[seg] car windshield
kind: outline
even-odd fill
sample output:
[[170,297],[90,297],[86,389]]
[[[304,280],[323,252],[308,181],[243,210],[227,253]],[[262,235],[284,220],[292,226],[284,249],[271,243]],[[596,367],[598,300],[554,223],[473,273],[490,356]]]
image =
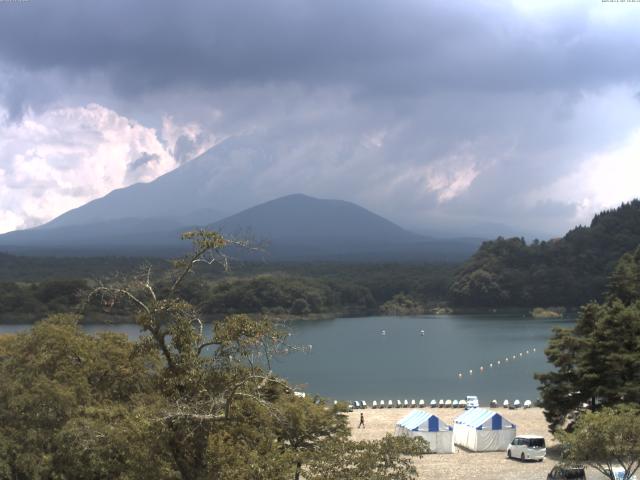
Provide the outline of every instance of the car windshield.
[[571,469],[565,470],[561,473],[563,473],[563,478],[568,479],[580,479],[584,478],[584,470],[580,468],[581,469]]
[[545,446],[545,440],[542,438],[533,438],[528,440],[528,444],[530,447],[537,448],[544,448]]

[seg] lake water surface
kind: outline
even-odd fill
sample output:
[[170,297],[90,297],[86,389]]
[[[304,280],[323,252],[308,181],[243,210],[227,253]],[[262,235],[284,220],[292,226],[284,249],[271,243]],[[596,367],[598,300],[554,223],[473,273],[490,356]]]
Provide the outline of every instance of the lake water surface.
[[[296,352],[273,360],[272,368],[294,384],[304,384],[305,391],[331,398],[346,400],[365,400],[370,404],[372,400],[406,399],[459,399],[468,394],[478,395],[482,405],[492,400],[538,399],[537,383],[533,378],[534,373],[550,370],[543,353],[554,326],[571,327],[575,322],[570,319],[533,319],[515,315],[427,315],[407,317],[373,317],[291,322],[289,342],[298,345],[313,345],[309,353]],[[123,332],[135,339],[140,332],[136,325],[90,325],[85,328],[90,331],[109,330]],[[0,325],[0,333],[25,329],[28,325]]]

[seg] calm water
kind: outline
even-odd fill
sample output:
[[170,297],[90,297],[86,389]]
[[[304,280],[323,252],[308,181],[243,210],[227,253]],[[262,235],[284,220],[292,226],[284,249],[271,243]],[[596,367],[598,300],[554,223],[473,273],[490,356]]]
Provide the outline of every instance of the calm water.
[[[550,369],[543,352],[554,326],[572,327],[573,320],[534,319],[503,315],[454,315],[444,316],[342,318],[333,320],[291,322],[290,326],[290,344],[313,346],[309,353],[298,352],[273,360],[273,369],[294,384],[304,384],[304,391],[342,400],[365,400],[370,404],[372,400],[406,399],[461,398],[468,394],[478,395],[481,403],[488,403],[491,399],[534,400],[538,397],[533,373]],[[85,328],[90,331],[110,330],[125,333],[134,339],[140,333],[136,325],[92,325]],[[25,325],[0,325],[0,333],[29,328]],[[387,335],[380,335],[383,328]]]

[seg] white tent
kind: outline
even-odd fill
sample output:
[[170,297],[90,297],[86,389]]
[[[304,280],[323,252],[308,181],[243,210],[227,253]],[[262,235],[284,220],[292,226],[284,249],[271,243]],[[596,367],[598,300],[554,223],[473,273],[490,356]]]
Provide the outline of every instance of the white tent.
[[455,419],[453,430],[454,440],[455,444],[469,449],[473,451],[504,451],[516,435],[516,426],[504,418],[499,413],[484,409],[475,408],[467,411]]
[[453,429],[436,416],[427,412],[419,410],[414,410],[395,424],[396,428],[395,432],[397,436],[403,435],[413,437],[419,436],[428,441],[432,452],[437,453],[454,453]]

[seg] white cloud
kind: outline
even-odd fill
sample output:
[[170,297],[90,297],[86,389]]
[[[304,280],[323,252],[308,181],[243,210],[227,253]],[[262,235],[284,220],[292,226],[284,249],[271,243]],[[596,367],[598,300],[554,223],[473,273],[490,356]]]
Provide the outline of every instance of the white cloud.
[[90,104],[82,107],[55,108],[41,113],[27,112],[19,122],[10,122],[7,113],[0,115],[0,127],[3,133],[0,139],[0,232],[31,227],[47,221],[71,209],[82,205],[91,200],[105,195],[111,191],[138,182],[148,182],[175,168],[178,164],[173,152],[183,136],[194,145],[194,151],[199,153],[201,145],[195,139],[201,132],[194,123],[183,127],[172,125],[171,135],[163,142],[155,131],[98,104]]
[[615,146],[611,150],[590,156],[572,173],[559,179],[548,187],[533,192],[529,199],[531,203],[541,202],[549,200],[576,205],[576,212],[575,223],[588,224],[594,214],[604,209],[615,207],[624,202],[640,197],[640,128],[637,128],[622,145]]

